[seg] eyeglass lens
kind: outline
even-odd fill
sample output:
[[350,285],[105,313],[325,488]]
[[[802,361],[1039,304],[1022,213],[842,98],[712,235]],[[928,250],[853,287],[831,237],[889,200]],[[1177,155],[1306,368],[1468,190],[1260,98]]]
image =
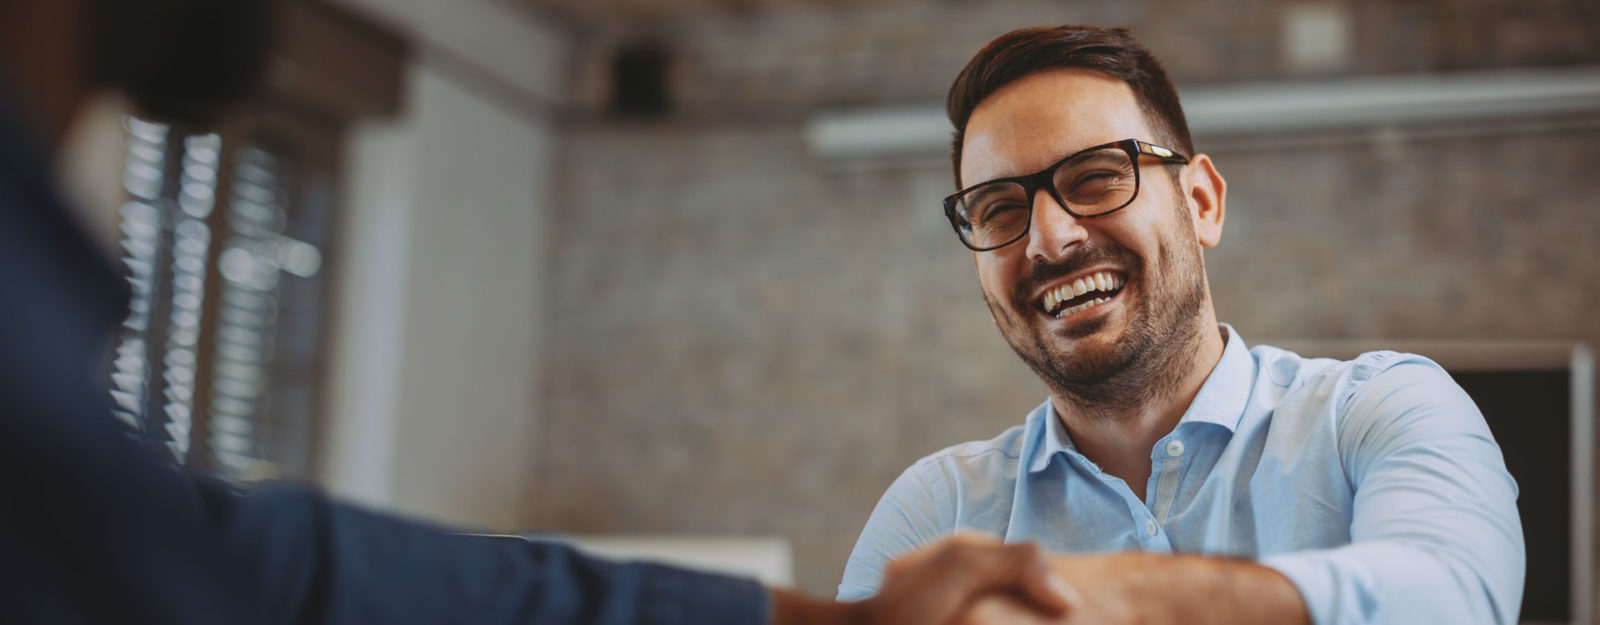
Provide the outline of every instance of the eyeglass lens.
[[[1134,163],[1126,151],[1115,146],[1076,155],[1055,168],[1051,177],[1051,183],[1058,197],[1066,203],[1070,211],[1080,216],[1089,217],[1113,211],[1131,202],[1137,190],[1137,176]],[[970,246],[981,248],[1002,245],[1021,235],[1028,227],[1032,203],[1023,184],[1016,181],[1002,181],[977,186],[958,198],[955,206],[959,229]]]

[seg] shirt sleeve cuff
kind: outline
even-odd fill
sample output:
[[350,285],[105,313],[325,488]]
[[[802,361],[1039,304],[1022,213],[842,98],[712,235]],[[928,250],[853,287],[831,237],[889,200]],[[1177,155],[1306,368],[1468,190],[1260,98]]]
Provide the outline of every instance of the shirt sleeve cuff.
[[1259,563],[1281,573],[1295,585],[1307,607],[1315,625],[1350,625],[1376,622],[1378,609],[1377,600],[1367,589],[1371,583],[1363,583],[1359,566],[1342,558],[1340,552],[1335,551],[1314,551],[1278,554],[1262,558]]

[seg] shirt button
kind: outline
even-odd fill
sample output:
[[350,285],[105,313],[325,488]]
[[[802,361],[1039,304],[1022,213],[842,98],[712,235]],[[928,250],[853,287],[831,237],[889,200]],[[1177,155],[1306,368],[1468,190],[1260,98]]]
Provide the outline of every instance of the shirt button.
[[1152,519],[1147,519],[1145,523],[1145,530],[1150,536],[1154,536],[1158,534],[1160,529],[1156,521]]
[[1166,451],[1170,457],[1178,457],[1182,455],[1184,451],[1184,446],[1182,442],[1177,440],[1173,440],[1168,443],[1166,447]]

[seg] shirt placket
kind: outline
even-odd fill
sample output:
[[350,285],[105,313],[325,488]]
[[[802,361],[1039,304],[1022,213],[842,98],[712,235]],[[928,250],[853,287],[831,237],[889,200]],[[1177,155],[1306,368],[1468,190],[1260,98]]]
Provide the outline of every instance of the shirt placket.
[[1154,486],[1153,492],[1147,492],[1146,501],[1132,510],[1142,546],[1147,550],[1171,552],[1172,548],[1166,525],[1177,494],[1185,451],[1185,443],[1174,435],[1157,445],[1158,453],[1152,454],[1152,471]]

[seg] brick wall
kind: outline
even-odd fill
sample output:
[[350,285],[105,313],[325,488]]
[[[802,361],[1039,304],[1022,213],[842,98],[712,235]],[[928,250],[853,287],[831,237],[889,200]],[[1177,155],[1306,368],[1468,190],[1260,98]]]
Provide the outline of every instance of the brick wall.
[[[549,279],[540,463],[525,515],[538,527],[577,531],[783,534],[795,542],[800,587],[830,596],[858,531],[882,490],[914,459],[954,442],[993,436],[1043,399],[1046,391],[999,337],[981,301],[969,257],[940,216],[938,199],[949,191],[948,163],[942,154],[860,164],[820,161],[801,141],[801,123],[810,110],[861,104],[937,101],[970,54],[996,34],[1024,25],[1085,21],[1131,25],[1182,85],[1295,77],[1306,72],[1281,61],[1280,1],[1143,1],[1111,3],[1007,2],[899,2],[880,6],[697,16],[666,23],[590,25],[574,94],[584,112],[569,128],[555,178],[564,185],[549,219]],[[1600,220],[1594,198],[1600,197],[1600,125],[1590,120],[1510,131],[1396,128],[1289,146],[1222,140],[1204,143],[1231,184],[1227,235],[1206,258],[1221,317],[1252,337],[1582,338],[1600,344]],[[1345,66],[1314,73],[1373,74],[1600,62],[1600,7],[1589,1],[1506,2],[1359,2],[1348,4],[1356,43]],[[601,115],[606,51],[638,36],[664,41],[673,53],[674,113],[655,122],[612,122]]]

